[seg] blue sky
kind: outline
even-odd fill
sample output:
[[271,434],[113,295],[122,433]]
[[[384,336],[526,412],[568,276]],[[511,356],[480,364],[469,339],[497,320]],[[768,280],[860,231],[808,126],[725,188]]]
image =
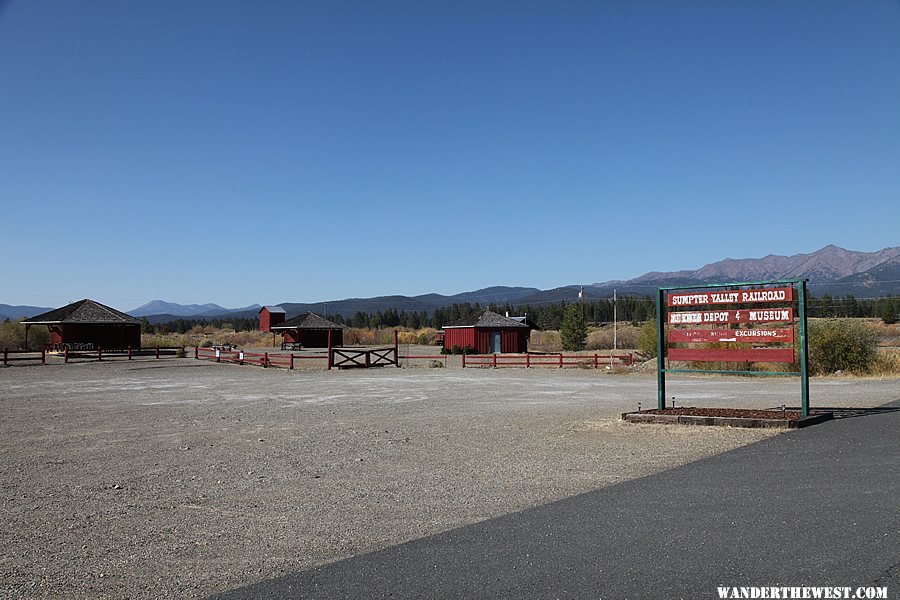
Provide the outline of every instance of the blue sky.
[[635,277],[646,272],[696,268],[721,259],[810,252],[829,244],[871,252],[900,242],[900,2],[887,0],[847,1],[449,1],[183,2],[0,0],[0,219],[5,260],[0,261],[0,303],[56,306],[88,296],[126,311],[156,297],[180,303],[215,302],[225,306],[326,300],[391,294],[456,293],[493,285],[552,287]]

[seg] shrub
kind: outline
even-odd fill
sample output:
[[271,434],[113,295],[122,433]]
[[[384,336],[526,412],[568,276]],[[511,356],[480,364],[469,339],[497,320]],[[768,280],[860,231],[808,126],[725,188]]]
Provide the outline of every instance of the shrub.
[[459,355],[463,354],[468,355],[475,354],[475,349],[471,345],[467,345],[461,348],[459,345],[453,345],[450,350],[450,354]]
[[[19,350],[25,349],[25,324],[20,321],[12,321],[8,320],[0,323],[0,349]],[[46,326],[42,325],[29,327],[28,334],[28,345],[31,350],[35,349],[40,350],[49,340],[49,332]]]
[[864,322],[854,319],[826,319],[809,321],[809,351],[810,371],[814,374],[826,374],[841,371],[860,373],[868,372],[874,365],[877,357],[876,337],[874,329]]
[[373,346],[376,342],[376,335],[374,331],[356,328],[352,328],[344,331],[344,344],[350,346]]
[[875,361],[870,371],[871,374],[884,377],[894,377],[900,374],[900,352],[892,349],[885,349],[878,353]]
[[398,344],[405,345],[418,343],[418,336],[415,332],[400,330],[398,333]]
[[637,347],[636,344],[638,329],[628,323],[619,323],[614,336],[614,329],[612,325],[607,325],[601,328],[590,332],[587,337],[585,349],[590,350],[604,350],[613,349],[614,341],[617,349],[632,349]]
[[637,335],[636,346],[641,353],[649,357],[657,357],[657,327],[655,318],[644,323]]
[[538,352],[559,352],[562,348],[559,331],[535,331],[531,332],[529,340],[529,349]]

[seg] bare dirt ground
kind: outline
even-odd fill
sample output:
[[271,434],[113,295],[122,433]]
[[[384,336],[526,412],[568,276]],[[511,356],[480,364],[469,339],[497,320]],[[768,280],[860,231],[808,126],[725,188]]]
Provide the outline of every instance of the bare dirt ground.
[[[174,359],[0,368],[0,501],[3,507],[0,535],[0,597],[100,597],[113,598],[200,597],[639,477],[775,435],[774,431],[627,424],[617,419],[621,412],[655,405],[656,377],[612,375],[592,370],[380,369],[339,372],[289,371]],[[712,378],[670,379],[669,390],[680,405],[766,407],[799,403],[798,381]],[[813,405],[875,406],[900,397],[900,380],[833,380],[813,381]]]

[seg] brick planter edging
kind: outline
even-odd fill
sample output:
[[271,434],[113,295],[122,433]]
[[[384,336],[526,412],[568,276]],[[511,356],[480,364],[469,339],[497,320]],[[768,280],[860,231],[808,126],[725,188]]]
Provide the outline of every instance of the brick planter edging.
[[772,419],[750,418],[723,417],[653,414],[641,412],[622,413],[622,420],[634,423],[672,424],[742,427],[747,428],[785,428],[790,429],[801,428],[821,423],[833,419],[833,414],[829,412],[815,414],[797,419]]

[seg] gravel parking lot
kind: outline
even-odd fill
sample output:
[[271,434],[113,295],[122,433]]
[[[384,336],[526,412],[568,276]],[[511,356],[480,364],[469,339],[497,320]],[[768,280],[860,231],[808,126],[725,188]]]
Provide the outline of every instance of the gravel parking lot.
[[[653,375],[616,375],[584,370],[379,369],[338,372],[298,372],[177,359],[0,368],[0,499],[4,506],[0,540],[0,597],[201,597],[649,474],[778,434],[769,431],[627,424],[617,419],[621,412],[655,405],[656,381]],[[799,383],[793,379],[672,378],[668,389],[680,405],[767,407],[799,403]],[[812,382],[812,406],[875,406],[900,397],[898,380],[825,379]]]

